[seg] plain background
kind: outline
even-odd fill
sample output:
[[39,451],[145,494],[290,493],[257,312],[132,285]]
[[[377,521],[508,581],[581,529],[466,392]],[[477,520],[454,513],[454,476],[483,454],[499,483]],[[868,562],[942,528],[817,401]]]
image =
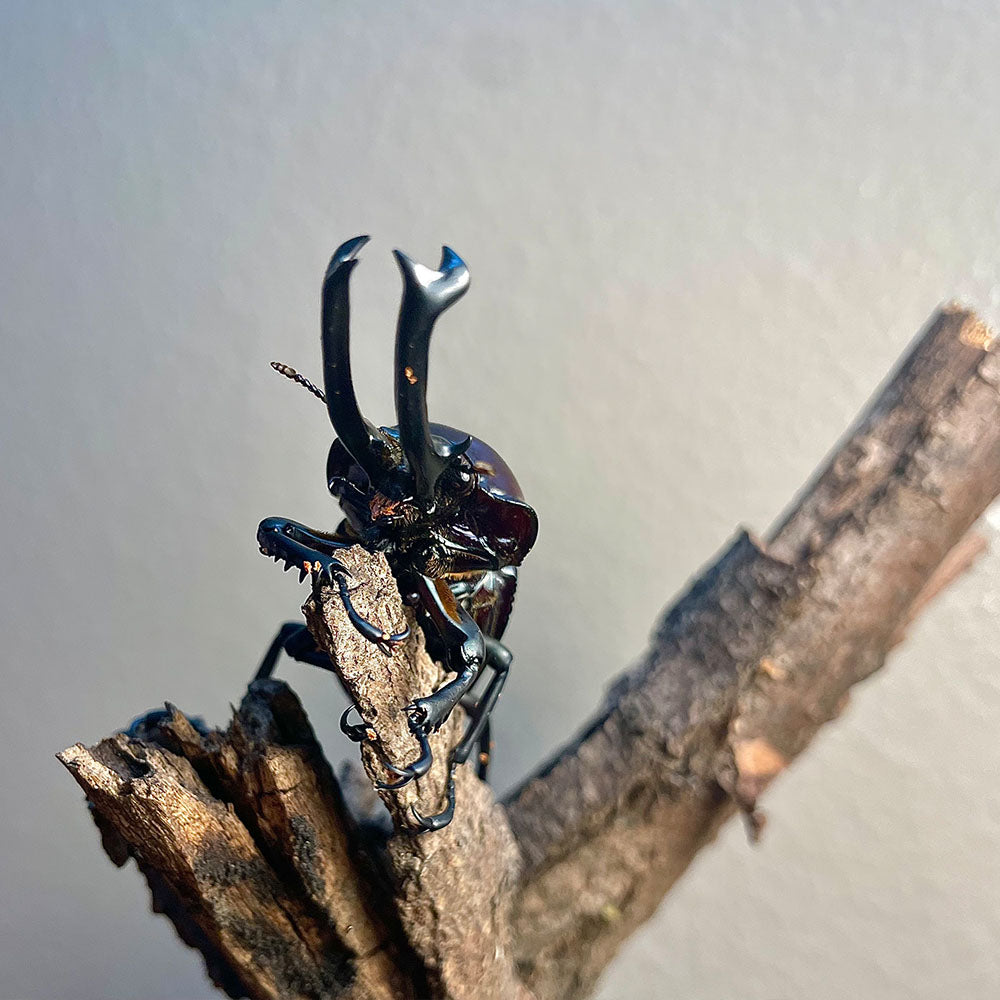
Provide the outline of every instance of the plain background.
[[[332,247],[360,231],[375,234],[354,282],[355,369],[365,412],[391,421],[391,347],[399,290],[392,245],[432,265],[445,241],[469,261],[473,290],[439,326],[432,361],[431,414],[486,438],[510,461],[541,518],[509,638],[518,660],[498,715],[497,784],[506,788],[583,723],[612,677],[640,653],[655,614],[742,524],[764,530],[814,469],[940,301],[959,296],[995,321],[1000,307],[1000,19],[993,3],[502,3],[7,3],[0,8],[0,103],[3,626],[0,994],[5,998],[210,998],[199,961],[149,909],[136,869],[115,871],[102,854],[76,787],[52,755],[73,741],[95,741],[166,698],[222,723],[278,622],[293,615],[307,591],[259,555],[252,535],[261,516],[281,514],[332,528],[339,517],[323,486],[329,431],[322,405],[269,371],[273,357],[318,376],[318,287]],[[601,998],[993,998],[1000,992],[999,555],[992,554],[936,603],[892,661],[768,796],[765,842],[751,850],[737,824],[726,830],[604,977]],[[325,674],[287,665],[335,761],[353,752],[333,737],[342,700]]]

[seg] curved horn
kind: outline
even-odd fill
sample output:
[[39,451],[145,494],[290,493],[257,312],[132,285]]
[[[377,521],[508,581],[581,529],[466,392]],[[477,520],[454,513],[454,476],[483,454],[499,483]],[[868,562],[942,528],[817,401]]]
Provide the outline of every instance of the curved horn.
[[448,247],[443,247],[439,270],[434,271],[413,261],[399,250],[393,251],[403,277],[404,287],[399,316],[395,349],[395,380],[396,408],[401,444],[414,481],[415,496],[425,500],[433,498],[435,484],[453,457],[468,448],[470,439],[457,444],[452,443],[439,451],[432,438],[428,420],[426,399],[429,345],[434,324],[439,315],[463,295],[469,286],[469,272],[461,258]]
[[322,288],[322,345],[325,398],[331,422],[338,437],[351,455],[376,484],[385,474],[386,470],[379,458],[374,431],[361,415],[352,381],[349,350],[350,341],[349,318],[349,278],[357,263],[356,254],[371,239],[366,234],[344,242],[334,253],[327,269]]

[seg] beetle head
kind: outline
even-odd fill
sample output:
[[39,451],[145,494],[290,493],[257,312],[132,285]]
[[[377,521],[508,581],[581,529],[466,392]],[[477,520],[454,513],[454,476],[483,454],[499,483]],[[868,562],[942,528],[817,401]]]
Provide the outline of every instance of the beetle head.
[[325,392],[287,365],[271,362],[276,371],[301,385],[324,402],[337,435],[328,454],[327,487],[338,500],[357,538],[372,548],[436,533],[449,537],[452,553],[462,550],[471,564],[478,544],[484,562],[517,565],[532,546],[538,528],[534,511],[525,503],[517,481],[503,459],[485,443],[447,426],[427,422],[426,396],[429,344],[434,322],[469,286],[468,268],[455,253],[445,246],[438,271],[432,271],[395,251],[404,283],[395,348],[396,427],[376,427],[361,415],[352,383],[349,350],[349,276],[357,262],[356,254],[369,238],[361,236],[342,244],[333,255],[324,280],[322,302],[322,340]]
[[[435,482],[433,498],[428,503],[414,496],[397,427],[380,427],[379,432],[386,440],[390,468],[403,470],[398,478],[388,477],[375,484],[338,438],[329,451],[327,467],[328,488],[341,505],[354,531],[367,543],[377,546],[379,542],[410,535],[427,534],[427,526],[440,523],[456,510],[477,484],[479,475],[464,455],[457,456],[449,463]],[[438,432],[448,429],[432,424],[432,441],[447,444],[453,437]]]
[[[459,256],[445,246],[437,271],[414,262],[398,250],[393,252],[404,280],[395,345],[395,393],[397,426],[378,428],[362,416],[353,385],[350,362],[349,279],[367,235],[348,240],[335,251],[325,275],[322,293],[322,335],[324,398],[337,437],[329,453],[327,473],[329,490],[341,503],[353,526],[363,537],[417,529],[420,524],[455,503],[471,489],[475,477],[470,463],[462,457],[472,441],[428,421],[426,398],[430,339],[436,318],[463,295],[469,286],[469,271]],[[304,381],[293,371],[289,376]]]

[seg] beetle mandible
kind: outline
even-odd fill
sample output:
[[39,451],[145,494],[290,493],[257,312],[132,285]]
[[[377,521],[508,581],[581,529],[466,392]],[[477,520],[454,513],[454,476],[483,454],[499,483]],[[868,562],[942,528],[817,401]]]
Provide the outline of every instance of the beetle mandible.
[[[352,625],[386,655],[410,633],[388,634],[366,620],[353,608],[348,587],[349,572],[336,553],[355,544],[384,553],[405,601],[414,607],[431,655],[456,676],[406,707],[409,726],[421,749],[417,760],[405,767],[384,763],[399,780],[379,787],[396,789],[427,772],[433,761],[428,739],[468,694],[485,666],[493,675],[469,713],[468,726],[451,755],[446,808],[434,816],[414,815],[421,830],[439,830],[452,820],[455,808],[454,769],[467,760],[476,746],[489,747],[489,718],[505,682],[513,656],[500,641],[512,611],[518,567],[536,540],[537,519],[505,461],[483,441],[428,420],[426,398],[430,338],[436,319],[468,290],[469,272],[461,258],[446,246],[436,272],[394,250],[404,283],[395,344],[395,398],[397,426],[376,427],[361,415],[352,381],[349,354],[349,279],[367,235],[344,242],[333,254],[322,286],[323,390],[289,367],[275,362],[273,367],[325,401],[336,436],[327,460],[327,485],[346,516],[334,532],[318,531],[284,518],[268,518],[260,523],[257,538],[262,552],[315,580],[336,586]],[[287,623],[278,631],[255,676],[270,677],[282,649],[296,660],[331,670],[336,669],[303,624]],[[340,721],[348,737],[360,742],[368,726],[349,723],[350,707]],[[484,777],[489,753],[480,753],[480,777]]]

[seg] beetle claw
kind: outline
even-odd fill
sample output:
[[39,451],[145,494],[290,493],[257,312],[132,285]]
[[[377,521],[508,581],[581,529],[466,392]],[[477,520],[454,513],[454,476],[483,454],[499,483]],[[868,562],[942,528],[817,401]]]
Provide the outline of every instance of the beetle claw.
[[424,775],[428,772],[433,762],[433,755],[426,735],[415,731],[414,735],[420,745],[421,755],[414,763],[404,768],[400,768],[388,762],[383,762],[383,766],[389,771],[403,779],[397,782],[376,782],[375,787],[381,790],[395,790],[403,787],[411,781]]
[[[382,765],[386,770],[402,779],[395,782],[375,781],[375,787],[380,790],[398,790],[413,780],[426,774],[433,762],[432,752],[426,736],[418,732],[413,732],[422,752],[415,762],[402,768],[383,760]],[[357,705],[352,704],[341,714],[340,725],[341,731],[354,742],[361,743],[369,739],[370,727],[362,721],[361,725],[349,723],[350,712],[357,711]]]
[[445,809],[436,814],[425,817],[411,804],[411,812],[416,824],[421,828],[416,832],[419,834],[437,831],[443,828],[453,821],[455,810],[455,789],[454,776],[452,773],[449,777],[447,792],[447,803]]
[[384,655],[391,656],[393,652],[393,646],[409,637],[410,629],[407,624],[402,631],[395,633],[389,633],[378,627],[360,615],[353,606],[346,582],[341,576],[336,580],[344,607],[353,626],[360,634],[377,646]]
[[341,732],[354,742],[359,743],[366,741],[369,727],[365,724],[362,718],[362,724],[358,725],[352,724],[348,721],[350,713],[357,710],[357,704],[352,704],[341,714],[340,724]]
[[381,791],[395,791],[401,789],[415,779],[416,775],[408,774],[400,780],[396,782],[374,781],[374,789]]

